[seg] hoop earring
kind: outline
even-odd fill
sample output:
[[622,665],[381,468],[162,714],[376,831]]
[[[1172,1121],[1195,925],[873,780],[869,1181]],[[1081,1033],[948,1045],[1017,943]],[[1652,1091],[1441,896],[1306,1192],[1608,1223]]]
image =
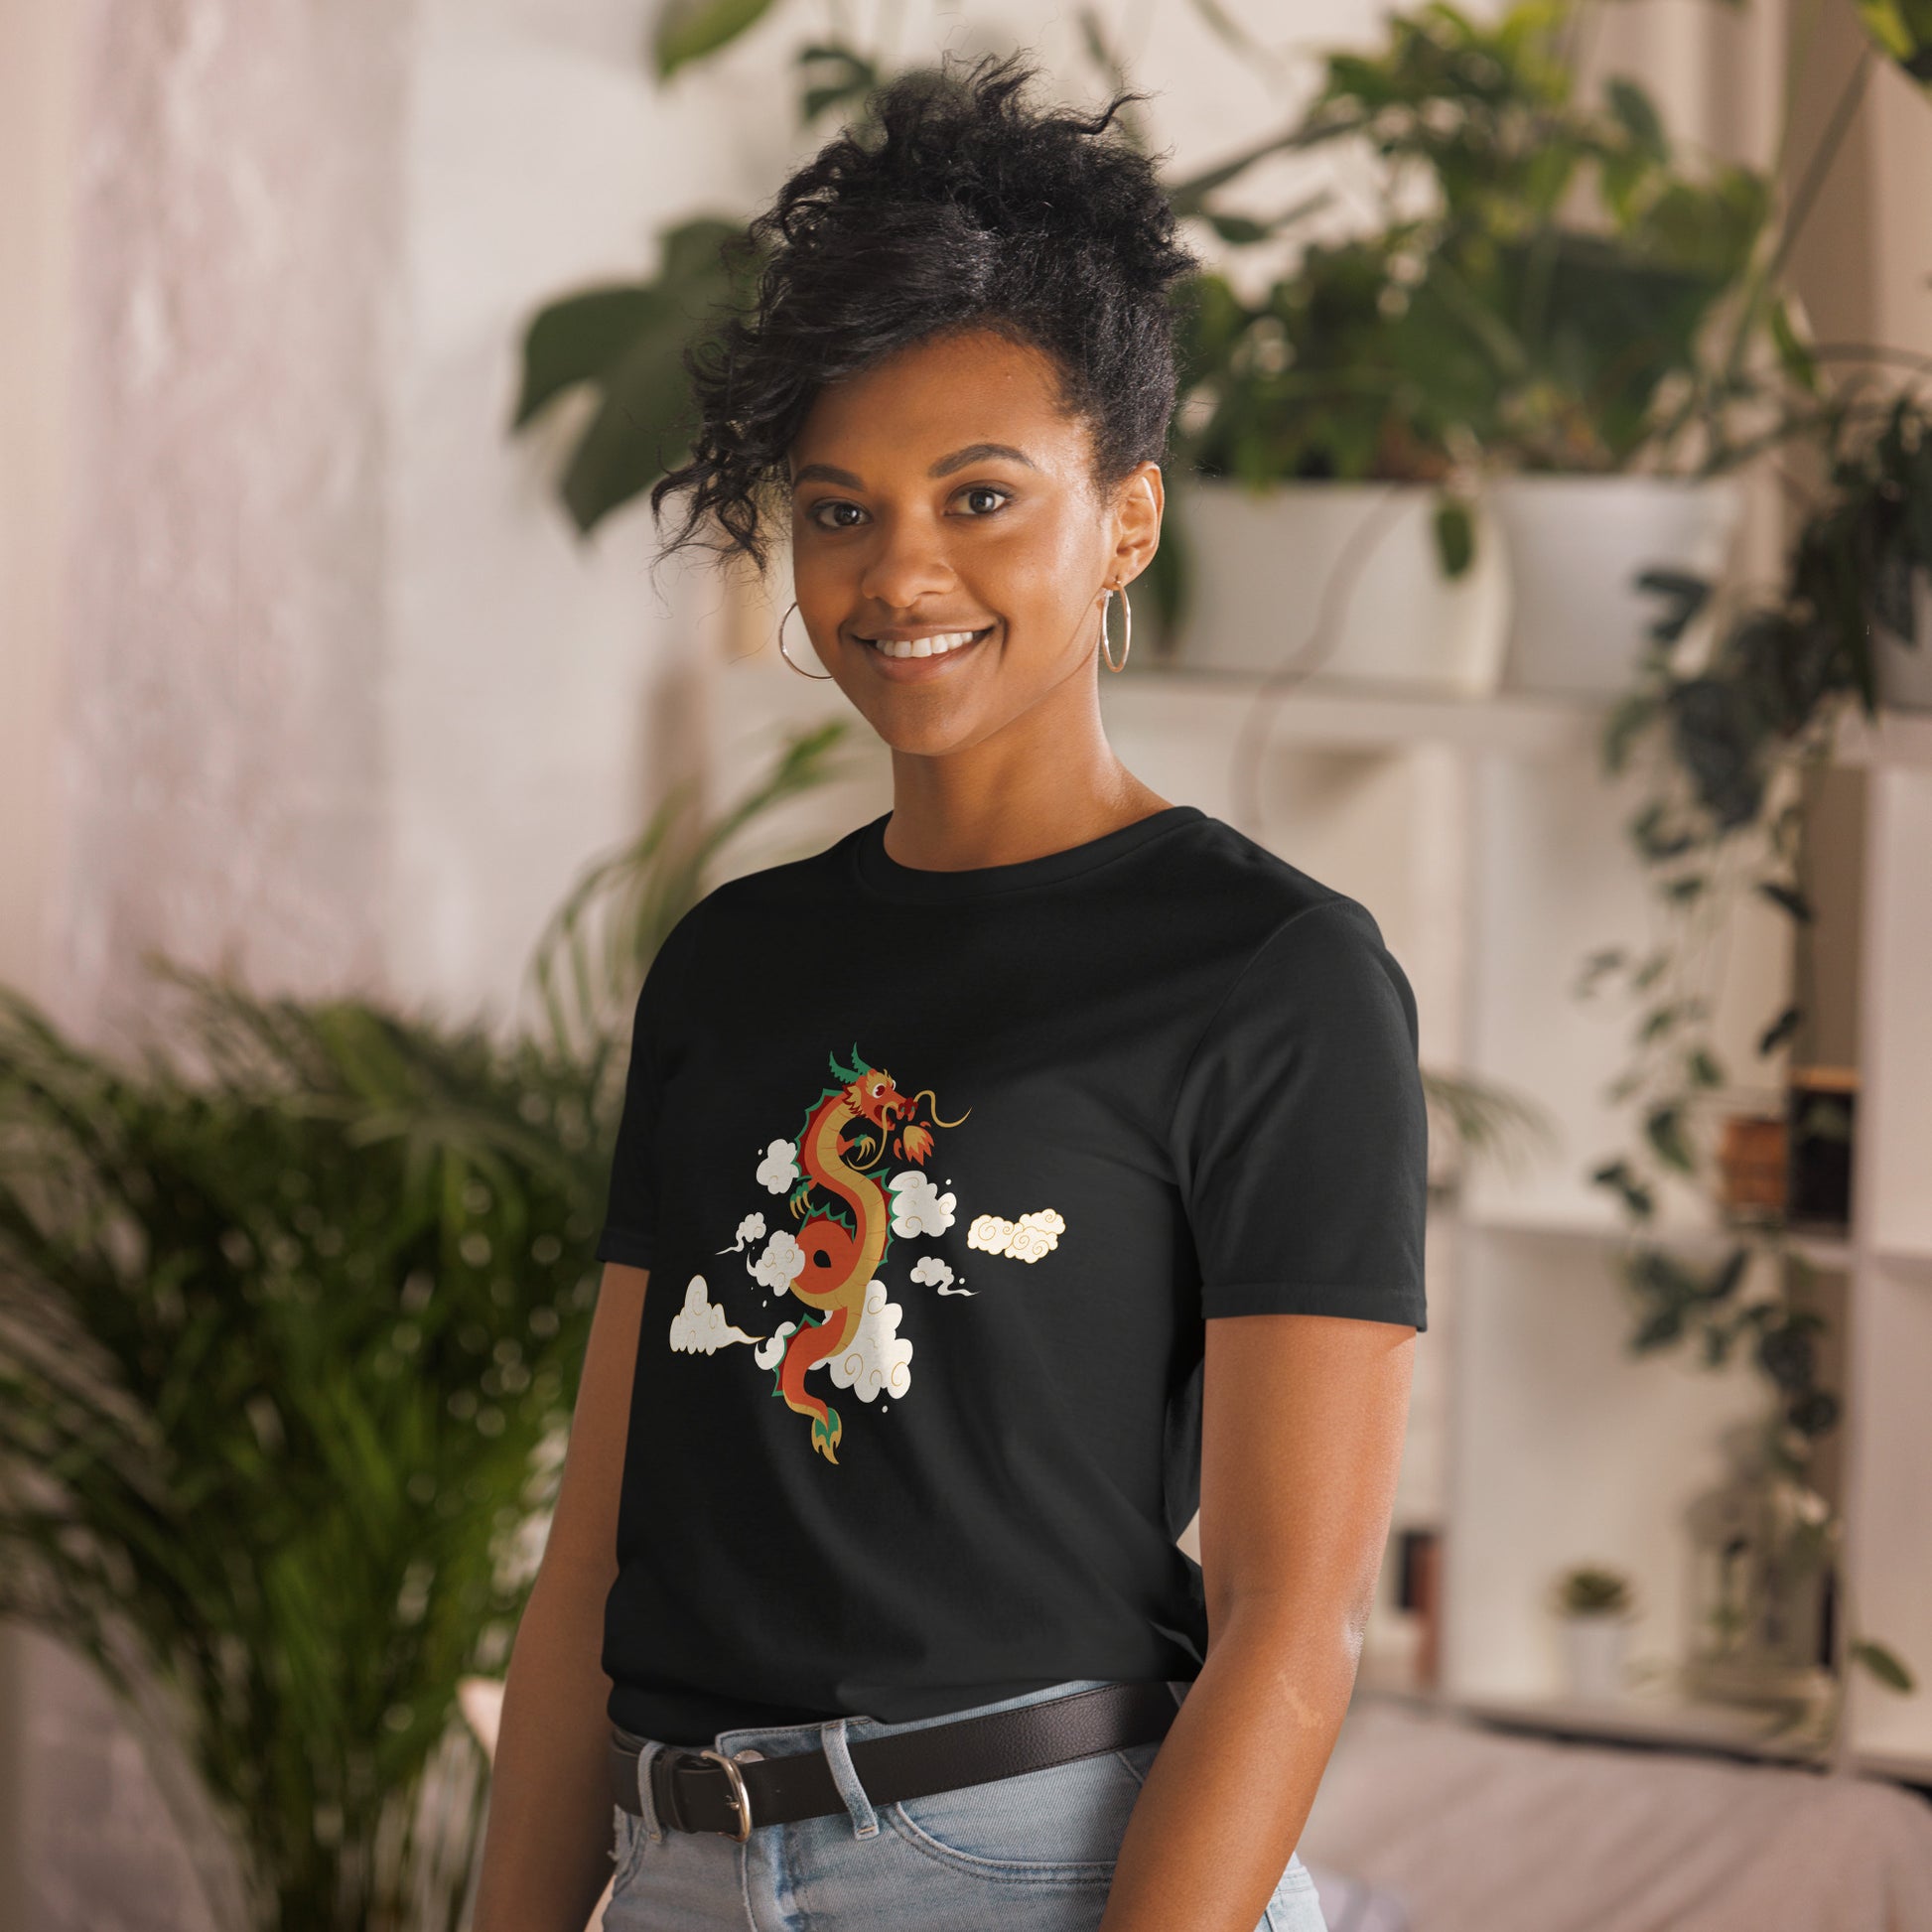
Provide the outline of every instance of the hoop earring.
[[[1124,585],[1117,587],[1108,587],[1104,593],[1101,615],[1099,647],[1110,671],[1118,672],[1125,669],[1131,649],[1131,605]],[[1113,660],[1107,637],[1107,618],[1111,599],[1117,591],[1121,598],[1124,616],[1123,645],[1119,663]]]
[[791,612],[798,608],[795,599],[781,618],[777,632],[777,644],[779,653],[790,667],[800,674],[817,681],[828,679],[833,675],[828,671],[813,674],[790,658],[784,644],[784,625]]

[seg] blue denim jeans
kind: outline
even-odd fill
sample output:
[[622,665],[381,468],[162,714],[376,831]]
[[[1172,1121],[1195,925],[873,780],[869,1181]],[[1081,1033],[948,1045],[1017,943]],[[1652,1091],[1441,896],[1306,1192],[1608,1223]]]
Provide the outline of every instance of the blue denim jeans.
[[[1122,1837],[1159,1743],[1102,1752],[1051,1767],[923,1797],[873,1804],[853,1770],[849,1743],[1093,1689],[1108,1680],[1073,1680],[940,1717],[891,1725],[866,1717],[718,1733],[713,1746],[728,1753],[779,1756],[823,1746],[847,1806],[843,1812],[755,1829],[745,1844],[719,1833],[685,1833],[658,1824],[647,1771],[662,1742],[642,1738],[638,1764],[642,1818],[615,1806],[617,1868],[604,1924],[612,1932],[1094,1932],[1102,1917]],[[1327,1932],[1311,1877],[1298,1857],[1291,1857],[1255,1932]]]

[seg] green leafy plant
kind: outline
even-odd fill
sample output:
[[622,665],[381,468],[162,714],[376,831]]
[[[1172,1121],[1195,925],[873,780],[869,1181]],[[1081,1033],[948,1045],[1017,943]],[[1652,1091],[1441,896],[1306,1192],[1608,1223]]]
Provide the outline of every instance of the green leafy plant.
[[1859,12],[1873,43],[1895,62],[1921,86],[1932,88],[1932,7],[1927,0],[1859,0]]
[[[1206,456],[1258,402],[1269,420],[1260,440],[1289,456],[1288,474],[1430,481],[1476,455],[1509,468],[1605,471],[1669,457],[1688,420],[1683,398],[1708,391],[1702,341],[1720,301],[1739,284],[1770,206],[1766,178],[1740,166],[1684,164],[1647,92],[1627,77],[1611,77],[1596,103],[1577,98],[1572,48],[1592,0],[1522,0],[1488,24],[1440,1],[1389,17],[1379,49],[1330,53],[1323,83],[1292,139],[1303,151],[1342,140],[1364,143],[1382,163],[1386,212],[1380,227],[1338,249],[1315,247],[1246,315],[1280,376],[1272,389],[1227,384],[1199,437]],[[1252,458],[1229,474],[1266,473]]]
[[1554,1602],[1559,1614],[1576,1617],[1626,1616],[1633,1612],[1635,1605],[1634,1593],[1628,1579],[1620,1572],[1600,1566],[1582,1565],[1563,1572],[1557,1580]]
[[[1872,398],[1857,383],[1833,402],[1824,432],[1828,480],[1790,548],[1786,578],[1774,597],[1732,596],[1707,661],[1681,666],[1676,651],[1691,621],[1720,596],[1708,581],[1656,574],[1645,580],[1663,603],[1636,686],[1607,720],[1602,749],[1605,770],[1619,775],[1643,760],[1651,780],[1628,834],[1653,883],[1664,939],[1640,957],[1616,946],[1591,955],[1578,986],[1587,996],[1604,977],[1621,975],[1637,1008],[1631,1064],[1609,1090],[1613,1101],[1632,1103],[1641,1125],[1640,1147],[1598,1165],[1590,1179],[1614,1197],[1636,1237],[1620,1264],[1638,1313],[1631,1346],[1640,1353],[1689,1344],[1714,1368],[1744,1348],[1774,1394],[1773,1453],[1796,1475],[1840,1419],[1839,1395],[1819,1382],[1816,1345],[1825,1320],[1784,1286],[1802,1290],[1816,1272],[1785,1226],[1772,1221],[1733,1241],[1720,1259],[1702,1262],[1649,1235],[1664,1177],[1709,1185],[1710,1157],[1694,1127],[1701,1106],[1729,1076],[1713,1035],[1706,981],[1710,951],[1747,889],[1801,927],[1815,920],[1800,870],[1806,771],[1833,759],[1839,735],[1855,708],[1868,721],[1878,712],[1870,643],[1876,626],[1919,648],[1913,583],[1932,570],[1932,413],[1913,390]],[[1768,1060],[1795,1035],[1804,1015],[1789,1004],[1760,1030],[1755,1051]],[[1911,1674],[1872,1640],[1860,1640],[1850,1653],[1894,1689]],[[1767,1296],[1747,1292],[1758,1277],[1780,1285]]]
[[[1665,1177],[1708,1185],[1709,1157],[1693,1127],[1702,1104],[1728,1076],[1713,1036],[1705,974],[1710,949],[1746,889],[1804,927],[1816,917],[1799,878],[1807,772],[1831,759],[1856,703],[1867,724],[1878,715],[1872,636],[1884,630],[1909,647],[1932,648],[1920,634],[1915,589],[1932,576],[1932,359],[1867,345],[1838,350],[1800,339],[1778,279],[1850,127],[1875,63],[1889,56],[1926,84],[1924,0],[1877,0],[1860,9],[1871,36],[1785,207],[1761,237],[1747,275],[1725,372],[1743,364],[1752,317],[1765,317],[1787,392],[1771,426],[1743,455],[1801,435],[1820,456],[1824,473],[1789,549],[1784,579],[1770,595],[1724,594],[1707,579],[1651,571],[1639,580],[1662,604],[1633,687],[1606,722],[1601,751],[1606,773],[1621,774],[1643,759],[1650,781],[1628,834],[1652,880],[1666,937],[1640,956],[1616,946],[1592,954],[1578,983],[1587,997],[1604,977],[1622,975],[1636,1009],[1632,1063],[1609,1089],[1640,1121],[1640,1146],[1597,1165],[1589,1178],[1614,1197],[1633,1234],[1619,1265],[1638,1313],[1630,1344],[1638,1353],[1689,1344],[1713,1368],[1743,1347],[1771,1388],[1770,1454],[1797,1477],[1840,1418],[1840,1399],[1817,1376],[1821,1314],[1801,1303],[1815,1270],[1781,1224],[1755,1227],[1715,1260],[1696,1259],[1651,1234]],[[1855,1636],[1846,1655],[1894,1692],[1915,1688],[1910,1669],[1878,1640]],[[1803,1013],[1793,1004],[1768,1019],[1755,1043],[1759,1059],[1772,1057],[1797,1032]],[[1692,623],[1707,613],[1718,621],[1704,661],[1680,661]],[[1910,369],[1903,384],[1870,373],[1886,364]],[[1826,373],[1840,359],[1854,368],[1836,384]],[[1747,1292],[1761,1274],[1771,1293]]]
[[[534,1542],[553,1494],[598,1278],[592,1254],[622,1086],[621,1032],[643,968],[723,845],[773,804],[826,778],[839,721],[793,738],[770,777],[717,823],[695,828],[689,790],[673,793],[632,850],[593,871],[554,920],[532,968],[550,1033],[511,1038],[352,999],[262,999],[207,976],[150,962],[181,1003],[160,1045],[131,1066],[70,1041],[22,995],[0,991],[0,1613],[25,1620],[89,1658],[130,1711],[171,1727],[242,1868],[227,1916],[237,1932],[418,1932],[455,1923],[482,1802],[482,1765],[455,1717],[458,1681],[502,1664],[534,1571]],[[434,1762],[449,1785],[438,1810],[424,1774]]]

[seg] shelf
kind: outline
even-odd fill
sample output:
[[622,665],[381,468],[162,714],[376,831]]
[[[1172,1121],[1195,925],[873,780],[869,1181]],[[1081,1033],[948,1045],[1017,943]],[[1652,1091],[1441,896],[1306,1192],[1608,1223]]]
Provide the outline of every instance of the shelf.
[[1906,1271],[1915,1271],[1932,1275],[1932,1252],[1916,1248],[1886,1247],[1874,1251],[1874,1258],[1881,1266]]
[[[1126,673],[1100,679],[1104,706],[1158,703],[1168,726],[1223,729],[1262,695],[1271,699],[1270,742],[1335,749],[1392,750],[1434,742],[1529,757],[1596,756],[1600,731],[1618,700],[1605,697],[1501,690],[1471,694],[1445,686],[1314,674],[1308,677],[1132,659]],[[1881,711],[1873,722],[1855,709],[1841,725],[1835,763],[1862,767],[1932,768],[1932,712]]]
[[1448,1699],[1448,1708],[1489,1725],[1569,1737],[1709,1751],[1766,1761],[1822,1764],[1829,1758],[1829,1745],[1817,1740],[1774,1735],[1783,1725],[1780,1718],[1739,1707],[1636,1698],[1600,1703],[1556,1699]]
[[[1454,1214],[1460,1225],[1476,1232],[1613,1243],[1640,1240],[1678,1247],[1706,1247],[1717,1250],[1767,1231],[1753,1227],[1684,1222],[1659,1224],[1639,1229],[1621,1221],[1559,1213],[1479,1211]],[[1852,1268],[1857,1257],[1853,1242],[1847,1236],[1791,1229],[1785,1235],[1786,1245],[1816,1267],[1836,1271]]]
[[1932,770],[1932,712],[1881,711],[1875,721],[1866,721],[1862,711],[1855,711],[1843,722],[1838,739],[1836,763],[1852,766],[1921,766]]
[[[1660,1698],[1631,1697],[1611,1702],[1583,1702],[1561,1698],[1457,1697],[1445,1692],[1359,1677],[1356,1695],[1360,1702],[1466,1720],[1494,1727],[1571,1740],[1717,1754],[1759,1762],[1825,1766],[1832,1761],[1832,1742],[1813,1733],[1780,1735],[1782,1719],[1743,1708]],[[1910,1754],[1875,1753],[1853,1754],[1857,1766],[1875,1775],[1922,1784],[1932,1773],[1932,1762]]]
[[1269,742],[1330,749],[1395,750],[1438,742],[1531,757],[1594,757],[1607,706],[1595,701],[1504,692],[1468,696],[1444,687],[1318,676],[1285,681],[1276,690],[1267,674],[1178,666],[1130,670],[1100,683],[1105,712],[1133,719],[1143,707],[1157,707],[1164,729],[1229,732],[1259,697],[1270,698]]
[[[1838,1736],[1779,1735],[1776,1715],[1689,1701],[1675,1685],[1638,1683],[1616,1703],[1587,1707],[1553,1695],[1565,1681],[1546,1612],[1549,1580],[1562,1566],[1596,1560],[1626,1571],[1647,1607],[1646,1643],[1658,1658],[1682,1657],[1691,1642],[1694,1558],[1682,1512],[1724,1477],[1725,1431],[1763,1421],[1767,1384],[1746,1349],[1710,1368],[1688,1351],[1636,1356],[1619,1256],[1653,1241],[1703,1269],[1739,1244],[1775,1248],[1823,1273],[1846,1412],[1830,1483],[1844,1514],[1846,1602],[1925,1677],[1932,1663],[1916,1643],[1932,1593],[1932,1476],[1924,1390],[1932,1380],[1932,1214],[1922,1179],[1932,1159],[1932,1030],[1920,992],[1932,936],[1932,713],[1845,714],[1835,756],[1860,775],[1832,795],[1858,800],[1855,900],[1848,873],[1832,875],[1834,933],[1861,973],[1856,1034],[1826,1056],[1863,1060],[1856,1227],[1732,1225],[1690,1178],[1663,1176],[1655,1224],[1634,1223],[1583,1176],[1601,1150],[1624,1145],[1631,1120],[1607,1098],[1623,1060],[1621,1009],[1577,998],[1576,969],[1597,949],[1654,931],[1652,885],[1624,830],[1646,791],[1641,770],[1605,775],[1599,746],[1616,698],[1466,691],[1322,673],[1302,677],[1154,662],[1143,650],[1123,676],[1099,675],[1101,714],[1118,753],[1149,784],[1247,826],[1291,863],[1368,904],[1416,988],[1425,1055],[1531,1101],[1553,1130],[1534,1166],[1474,1169],[1458,1196],[1431,1202],[1432,1291],[1448,1345],[1423,1351],[1404,1472],[1406,1520],[1441,1525],[1441,1698],[1403,1687],[1401,1646],[1364,1667],[1358,1690],[1498,1727],[1756,1761],[1835,1765],[1917,1783],[1932,1779],[1932,1687],[1898,1700],[1850,1676]],[[1778,908],[1742,895],[1710,991],[1714,1049],[1724,1065],[1747,1066],[1767,1017],[1790,1000],[1790,928]]]

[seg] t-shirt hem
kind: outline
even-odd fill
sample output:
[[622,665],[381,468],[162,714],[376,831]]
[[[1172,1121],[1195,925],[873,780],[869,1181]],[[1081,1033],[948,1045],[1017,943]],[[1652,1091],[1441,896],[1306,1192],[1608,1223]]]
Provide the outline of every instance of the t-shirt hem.
[[653,1264],[654,1241],[651,1237],[618,1228],[607,1228],[601,1235],[594,1249],[594,1255],[597,1260],[647,1269]]
[[1206,1285],[1201,1292],[1202,1318],[1257,1313],[1308,1313],[1369,1319],[1416,1326],[1419,1332],[1426,1330],[1426,1309],[1422,1296],[1413,1288],[1285,1282]]

